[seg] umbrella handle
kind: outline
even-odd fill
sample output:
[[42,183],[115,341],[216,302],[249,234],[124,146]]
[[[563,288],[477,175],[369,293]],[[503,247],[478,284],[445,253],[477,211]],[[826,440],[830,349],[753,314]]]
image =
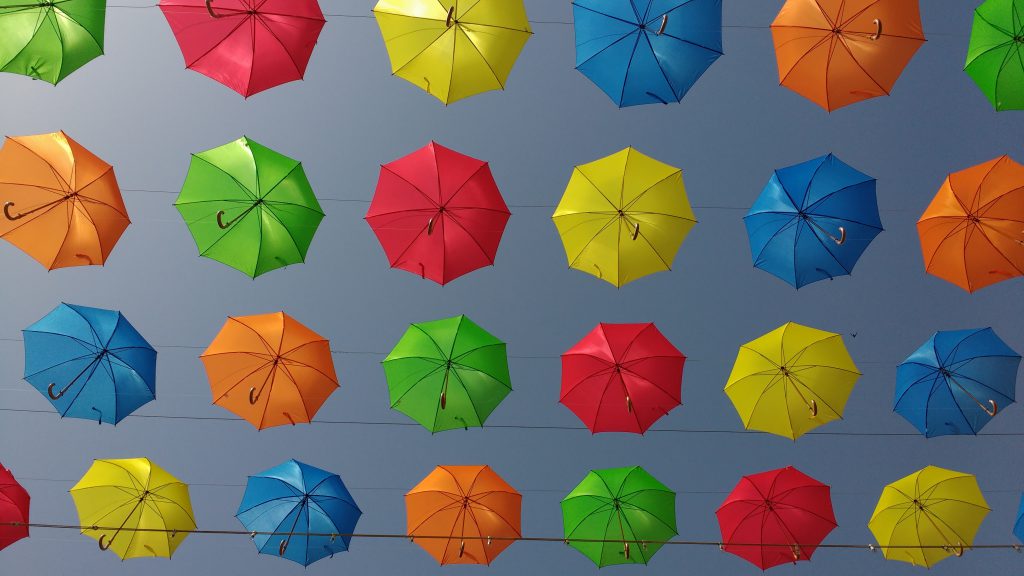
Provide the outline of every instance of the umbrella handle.
[[213,0],[205,0],[205,6],[207,10],[212,18],[221,18],[221,16],[215,13],[211,5],[212,1]]
[[249,401],[250,405],[254,405],[258,402],[260,395],[257,391],[255,387],[251,387],[249,393]]
[[626,560],[630,559],[630,549],[629,544],[628,542],[624,542],[624,556]]
[[962,542],[958,541],[957,546],[950,546],[946,547],[946,551],[950,552],[952,554],[956,557],[963,557],[965,550]]
[[840,226],[838,229],[840,233],[840,237],[837,239],[833,239],[836,244],[841,246],[845,243],[846,239],[846,231],[845,227]]
[[800,558],[800,548],[795,544],[791,544],[791,550],[793,558],[794,565]]
[[878,40],[882,34],[882,24],[881,20],[877,18],[873,20],[873,23],[876,27],[876,32],[870,36],[870,40]]
[[463,539],[460,543],[458,555],[459,558],[463,557],[464,552],[465,542]]
[[998,406],[995,401],[990,399],[988,402],[991,407],[991,409],[982,406],[983,410],[991,417],[994,417],[998,412]]
[[53,390],[54,390],[56,384],[51,382],[47,388],[47,393],[49,397],[53,400],[58,400],[63,396],[67,389],[61,390],[58,394],[54,394]]
[[4,215],[8,220],[12,221],[17,220],[25,216],[22,213],[12,215],[10,209],[14,206],[14,202],[9,201],[4,204],[3,209]]
[[106,540],[106,535],[102,534],[98,541],[98,545],[100,550],[105,551],[109,549],[113,541],[113,538]]
[[279,556],[283,556],[288,546],[288,541],[286,540],[282,540],[279,546]]
[[635,241],[639,235],[640,229],[640,227],[639,222],[635,224],[635,226],[634,230],[632,234],[632,240]]
[[220,229],[226,229],[235,222],[233,220],[226,223],[222,220],[225,213],[225,210],[221,210],[216,213],[216,221]]
[[633,404],[631,399],[629,395],[627,395],[626,398],[627,412],[628,412],[632,413],[633,409]]
[[816,401],[812,398],[809,402],[808,406],[810,413],[810,418],[815,418],[818,414],[818,407]]
[[428,222],[427,232],[429,236],[430,235],[431,235],[433,231],[435,222],[434,217],[431,217]]
[[668,21],[668,14],[664,14],[662,18],[662,21],[659,29],[656,34],[656,35],[660,35],[659,36],[663,34],[666,28]]
[[450,28],[454,21],[454,17],[455,7],[453,6],[449,8],[446,20],[446,27]]

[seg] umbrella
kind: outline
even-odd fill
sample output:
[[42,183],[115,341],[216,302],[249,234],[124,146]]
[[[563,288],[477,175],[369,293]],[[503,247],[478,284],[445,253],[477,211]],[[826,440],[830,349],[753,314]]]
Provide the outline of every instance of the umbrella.
[[456,0],[379,0],[373,11],[389,55],[393,74],[405,79],[441,100],[446,105],[476,94],[493,90],[503,90],[516,59],[532,33],[522,0],[481,0],[460,3]]
[[54,0],[50,1],[0,0],[0,71],[26,75],[55,85],[73,72],[103,53],[106,0]]
[[1021,54],[1024,43],[1024,0],[987,0],[975,9],[972,30],[964,70],[976,83],[996,110],[1024,110],[1024,59]]
[[[506,548],[521,536],[521,495],[488,466],[438,466],[405,496],[408,535],[441,564],[489,564]],[[418,536],[435,536],[430,538],[415,539]],[[448,538],[435,538],[439,535],[448,535]]]
[[411,417],[432,432],[483,425],[486,419],[511,390],[505,344],[463,315],[411,325],[394,348],[382,362],[389,390],[391,407]]
[[118,311],[87,307],[62,303],[40,320],[23,330],[25,353],[25,379],[51,402],[61,416],[116,424],[141,406],[156,398],[156,351]]
[[183,483],[147,458],[95,460],[87,472],[70,491],[77,510],[82,533],[97,540],[101,550],[111,550],[123,560],[138,557],[161,557],[170,558],[188,534],[196,528],[187,485]]
[[765,570],[771,567],[791,562],[808,561],[824,538],[837,526],[830,496],[830,488],[791,466],[743,477],[716,512],[722,537],[724,551],[734,554]]
[[111,166],[91,153],[61,131],[55,133],[7,138],[0,152],[0,201],[3,205],[3,216],[0,220],[0,236],[16,246],[50,270],[69,266],[102,265],[130,222]]
[[1024,167],[1007,156],[1003,156],[949,175],[917,224],[926,271],[971,292],[1013,277],[1024,275]]
[[875,179],[854,169],[832,155],[832,153],[800,164],[776,170],[744,219],[755,266],[780,278],[796,288],[821,280],[849,274],[870,242],[882,231],[875,192]]
[[669,3],[652,0],[573,0],[573,20],[576,43],[576,68],[603,90],[619,107],[656,103],[679,102],[699,78],[722,54],[722,0],[679,0]]
[[974,537],[983,520],[990,510],[973,475],[932,466],[928,466],[885,487],[868,524],[879,544],[885,558],[928,567],[950,556],[960,556],[972,545]]
[[566,190],[555,211],[553,219],[561,237],[570,267],[592,274],[618,287],[652,273],[670,269],[679,247],[696,221],[688,200],[680,169],[664,164],[629,147],[619,152],[593,162],[575,167]]
[[925,40],[917,0],[787,0],[771,26],[781,84],[830,111],[867,99],[889,94],[902,71]]
[[253,540],[259,553],[276,555],[306,566],[323,558],[348,550],[357,522],[362,513],[338,475],[292,459],[256,475],[249,476],[243,497],[236,516],[246,529],[256,533]]
[[669,489],[639,466],[593,470],[561,502],[565,538],[568,544],[578,550],[600,567],[614,564],[647,563],[666,541],[677,535],[675,516],[675,493]]
[[159,5],[181,49],[187,68],[208,76],[246,97],[288,82],[302,79],[325,20],[317,0],[160,0]]
[[497,249],[510,213],[494,181],[487,163],[461,154],[432,142],[419,150],[381,167],[377,188],[366,218],[385,251],[392,267],[400,268],[442,284],[484,266],[493,265]]
[[1014,536],[1018,538],[1018,540],[1024,541],[1024,495],[1022,495],[1021,501],[1019,506],[1013,531]]
[[301,163],[267,148],[246,137],[193,156],[183,188],[175,203],[191,232],[201,255],[233,267],[254,278],[269,271],[303,261],[319,224],[324,215],[303,170]]
[[894,406],[894,410],[909,421],[926,437],[962,434],[977,434],[998,412],[1015,401],[1016,378],[1021,356],[1008,347],[991,328],[937,332],[898,367]]
[[[16,481],[11,472],[0,464],[0,551],[19,540],[29,536],[29,529],[27,525],[29,521],[30,497],[26,490]],[[13,525],[4,526],[5,523],[16,523],[25,525]]]
[[685,356],[666,339],[653,323],[637,324],[611,324],[601,323],[576,344],[562,355],[562,379],[560,401],[576,414],[593,433],[613,431],[643,433],[661,417],[680,404],[681,386]]
[[808,431],[841,417],[847,400],[860,373],[850,357],[840,335],[790,322],[744,345],[740,349],[725,388],[746,429],[754,429],[786,437],[794,440]]

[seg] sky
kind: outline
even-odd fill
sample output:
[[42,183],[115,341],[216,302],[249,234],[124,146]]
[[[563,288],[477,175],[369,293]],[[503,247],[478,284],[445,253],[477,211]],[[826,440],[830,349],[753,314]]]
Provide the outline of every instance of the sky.
[[[889,95],[829,113],[779,85],[769,26],[780,0],[728,0],[724,6],[724,53],[680,104],[620,109],[575,69],[570,2],[526,0],[534,31],[503,90],[446,106],[394,76],[368,0],[323,0],[328,19],[304,79],[246,99],[185,66],[163,15],[148,3],[126,0],[107,12],[106,53],[55,87],[15,75],[0,76],[0,132],[9,136],[64,131],[114,166],[132,222],[105,266],[47,271],[12,246],[0,245],[0,299],[0,459],[31,492],[34,522],[77,523],[69,489],[95,459],[146,456],[188,484],[200,528],[233,529],[246,477],[292,457],[339,474],[363,511],[359,532],[405,533],[403,494],[439,464],[488,464],[523,494],[523,535],[561,536],[560,500],[592,469],[639,464],[677,493],[677,522],[682,540],[718,540],[715,510],[742,475],[792,465],[831,486],[838,526],[826,543],[874,543],[866,525],[883,486],[930,464],[976,474],[991,508],[975,543],[1007,544],[1020,495],[1024,455],[1014,449],[1024,429],[1022,407],[1009,405],[978,437],[924,438],[891,409],[896,365],[936,331],[991,326],[1013,348],[1024,351],[1024,304],[1018,279],[971,294],[925,273],[914,224],[947,174],[1008,153],[1021,161],[1021,113],[995,113],[963,70],[973,2],[930,0],[921,6],[926,42]],[[302,162],[326,215],[304,263],[253,279],[201,257],[172,203],[186,175],[190,156],[244,135]],[[441,286],[392,269],[364,218],[380,166],[432,141],[488,161],[512,213],[495,265]],[[698,221],[671,270],[618,288],[569,268],[550,216],[574,167],[631,146],[681,170]],[[354,540],[350,551],[307,568],[258,553],[245,536],[190,536],[171,559],[120,560],[75,531],[33,529],[32,537],[0,552],[0,574],[243,575],[318,574],[594,573],[590,560],[561,544],[515,543],[489,567],[439,567],[422,549],[403,540]],[[752,266],[742,218],[774,170],[831,152],[876,179],[884,232],[868,248],[851,276],[795,289]],[[115,427],[57,417],[45,399],[24,381],[20,331],[63,301],[120,310],[158,350],[157,399]],[[340,386],[316,419],[374,424],[315,424],[258,431],[242,421],[172,419],[153,416],[223,417],[232,415],[213,404],[199,355],[227,317],[283,310],[331,340]],[[722,390],[739,346],[790,320],[841,334],[862,373],[843,419],[797,441],[746,431]],[[513,391],[488,420],[489,427],[432,434],[390,409],[381,361],[409,324],[463,313],[508,344]],[[651,322],[687,355],[682,404],[643,436],[586,432],[571,411],[558,404],[561,354],[599,322]],[[612,567],[601,573],[757,575],[759,569],[717,548],[665,547],[644,566]],[[810,563],[774,568],[772,574],[903,575],[922,570],[863,550],[821,550]],[[1018,572],[1023,557],[1008,551],[974,551],[934,566],[932,575]]]

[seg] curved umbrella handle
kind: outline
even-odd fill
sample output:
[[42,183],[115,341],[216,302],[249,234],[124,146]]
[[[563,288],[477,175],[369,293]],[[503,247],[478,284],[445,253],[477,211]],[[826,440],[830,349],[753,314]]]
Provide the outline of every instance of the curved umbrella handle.
[[815,400],[811,399],[809,402],[808,406],[810,414],[810,418],[815,418],[818,414],[818,406]]
[[432,234],[434,227],[435,221],[434,217],[431,217],[428,222],[427,232],[429,236],[430,235]]
[[214,11],[211,4],[213,0],[205,0],[205,6],[207,10],[212,18],[221,18],[221,16],[214,12]]
[[636,240],[639,235],[640,230],[640,226],[639,223],[635,223],[635,228],[632,234],[632,240]]
[[250,405],[254,405],[258,402],[260,395],[257,391],[255,387],[251,387],[249,393],[249,401]]
[[446,407],[446,391],[442,391],[441,395],[440,396],[440,407],[443,411]]
[[9,201],[4,204],[3,208],[4,216],[9,220],[13,221],[22,218],[25,214],[14,214],[13,216],[10,210],[14,205],[14,202]]
[[956,557],[962,557],[965,551],[964,546],[962,542],[958,541],[956,546],[949,546],[946,550]]
[[100,550],[105,551],[109,549],[113,541],[113,538],[106,540],[106,535],[104,534],[99,537],[98,544]]
[[460,543],[458,555],[459,558],[463,557],[465,545],[465,541],[463,539]]
[[876,32],[870,36],[870,40],[878,40],[882,34],[882,24],[881,20],[877,18],[873,20],[873,23],[876,27]]
[[626,560],[630,559],[630,549],[629,542],[624,542],[624,556]]
[[846,238],[846,228],[841,226],[837,228],[839,229],[840,235],[838,239],[833,239],[836,244],[841,246],[845,244]]
[[666,28],[668,21],[668,14],[664,14],[662,18],[662,21],[660,27],[655,35],[659,35],[659,36],[663,34]]
[[446,27],[450,28],[454,21],[454,17],[455,7],[453,6],[449,8],[446,20]]
[[282,540],[279,546],[279,556],[283,556],[288,546],[288,541],[286,540]]
[[47,393],[49,397],[53,400],[57,400],[61,398],[67,390],[61,390],[58,394],[54,394],[53,390],[54,390],[56,384],[51,382],[47,388]]
[[632,413],[633,409],[633,404],[631,399],[629,395],[626,395],[626,398],[627,412]]
[[795,544],[791,544],[791,551],[793,558],[794,565],[800,558],[800,548]]
[[222,229],[226,229],[231,226],[234,222],[233,220],[226,223],[222,220],[225,213],[225,210],[221,210],[216,213],[216,219],[218,226]]
[[991,407],[991,409],[982,406],[983,410],[991,417],[993,417],[997,414],[999,409],[997,403],[993,400],[989,399],[988,403]]

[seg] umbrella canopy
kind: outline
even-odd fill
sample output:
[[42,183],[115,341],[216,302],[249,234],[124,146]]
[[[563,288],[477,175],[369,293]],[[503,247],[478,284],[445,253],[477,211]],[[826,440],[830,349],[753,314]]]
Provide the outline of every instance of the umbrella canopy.
[[258,474],[249,476],[243,497],[236,516],[246,529],[257,533],[253,539],[259,553],[275,555],[306,566],[323,558],[348,550],[357,522],[362,513],[338,475],[292,459]]
[[771,25],[778,67],[780,83],[829,111],[867,99],[889,94],[899,76],[920,46],[925,42],[917,0],[787,0]]
[[495,90],[503,90],[518,55],[532,34],[522,0],[482,0],[461,3],[457,0],[379,0],[373,11],[389,55],[393,73],[433,95],[446,105],[479,93]]
[[828,155],[775,171],[760,195],[744,219],[755,266],[780,278],[796,288],[821,280],[849,274],[868,245],[882,230],[877,204],[875,179],[854,169],[832,155]]
[[187,68],[208,76],[246,97],[288,82],[302,79],[325,20],[317,0],[160,0],[159,5],[181,49]]
[[963,434],[977,434],[998,412],[1014,402],[1017,374],[1021,356],[1008,347],[991,328],[937,332],[898,367],[894,404],[894,410],[909,421],[926,437]]
[[87,307],[62,303],[40,320],[23,330],[25,353],[25,379],[49,400],[61,416],[116,424],[141,406],[155,399],[156,385],[156,351],[118,311]]
[[201,255],[233,267],[254,278],[269,271],[304,261],[314,235],[324,215],[303,170],[301,163],[267,148],[245,136],[236,141],[193,155],[185,182],[175,204],[187,224]]
[[589,273],[619,287],[652,273],[670,269],[680,245],[696,221],[687,197],[681,170],[653,159],[630,147],[617,153],[575,168],[565,191],[553,215],[553,220],[561,237],[570,267]]
[[1013,277],[1024,275],[1024,167],[1007,156],[1003,156],[949,175],[917,224],[926,271],[971,292]]
[[[27,524],[30,520],[29,516],[30,506],[30,497],[26,490],[15,480],[11,471],[0,465],[0,524],[9,523],[22,523]],[[0,526],[0,551],[19,540],[29,536],[29,526]]]
[[932,466],[928,466],[885,487],[868,524],[879,544],[885,558],[928,567],[950,556],[961,556],[966,548],[970,547],[981,523],[990,510],[973,475]]
[[411,417],[432,432],[458,428],[479,427],[511,390],[505,344],[463,315],[411,325],[382,363],[387,381],[391,407]]
[[668,3],[650,0],[573,0],[573,20],[576,43],[576,68],[603,90],[620,107],[657,103],[679,102],[698,79],[722,54],[722,0],[679,0]]
[[177,548],[196,526],[189,496],[188,486],[145,457],[128,459],[95,460],[87,472],[70,491],[76,507],[83,534],[97,540],[102,550],[110,550],[122,559],[141,557],[171,557]]
[[560,401],[577,415],[592,432],[630,432],[642,434],[660,418],[681,403],[681,387],[685,356],[665,338],[653,323],[635,324],[611,324],[601,323],[576,344],[562,355],[562,377]]
[[972,29],[965,66],[965,71],[975,82],[996,110],[1024,110],[1024,59],[1021,54],[1024,42],[1024,0],[987,0],[975,9]]
[[771,567],[791,562],[809,561],[820,543],[837,526],[830,496],[830,488],[792,467],[779,469],[743,477],[716,512],[722,537],[723,550],[738,556],[765,570]]
[[481,267],[493,265],[497,249],[510,213],[495,183],[488,164],[431,142],[419,150],[381,167],[377,188],[365,218],[385,250],[391,265],[443,284]]
[[62,0],[56,1],[0,0],[0,71],[26,75],[55,85],[73,72],[103,53],[106,0]]
[[847,400],[860,373],[850,357],[840,335],[790,322],[744,345],[740,349],[725,388],[745,427],[786,437],[794,440],[808,431],[841,417]]
[[[405,496],[408,535],[441,564],[489,564],[506,548],[521,536],[521,495],[488,466],[438,466]],[[436,537],[416,539],[420,535]],[[447,534],[449,538],[435,538]]]
[[242,417],[259,430],[287,424],[308,423],[327,399],[339,386],[331,354],[329,341],[283,312],[249,316],[229,317],[218,334],[201,356],[210,384],[213,402]]
[[120,237],[130,223],[112,167],[62,132],[29,136],[7,137],[0,153],[0,201],[3,205],[3,216],[0,220],[0,236],[22,250],[49,270],[65,267],[103,264]]
[[646,564],[665,542],[677,535],[675,516],[675,493],[669,489],[639,466],[593,470],[561,502],[565,538],[570,546],[574,547],[600,567],[616,564]]

